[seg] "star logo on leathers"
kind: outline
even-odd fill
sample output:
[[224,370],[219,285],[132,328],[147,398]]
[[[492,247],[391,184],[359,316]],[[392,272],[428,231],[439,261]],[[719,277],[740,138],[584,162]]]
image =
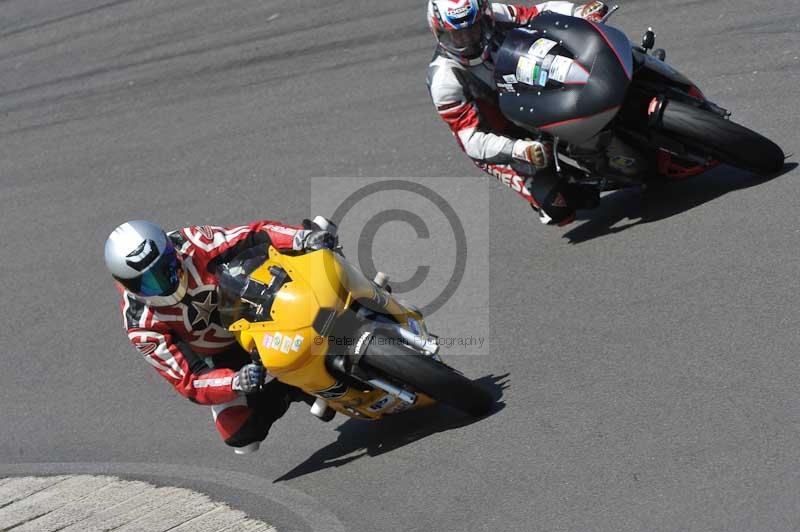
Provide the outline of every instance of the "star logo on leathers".
[[[195,315],[192,320],[191,325],[193,329],[198,330],[195,326],[199,324],[204,323],[203,329],[207,328],[210,324],[212,320],[212,316],[215,312],[217,307],[217,303],[214,291],[207,291],[205,299],[193,299],[190,303]],[[198,296],[202,296],[201,292]]]

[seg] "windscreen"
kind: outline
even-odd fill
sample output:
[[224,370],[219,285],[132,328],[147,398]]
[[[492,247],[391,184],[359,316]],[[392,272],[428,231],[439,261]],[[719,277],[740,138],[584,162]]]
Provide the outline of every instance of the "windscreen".
[[219,310],[222,323],[226,328],[239,319],[244,318],[250,321],[270,321],[270,311],[274,295],[270,287],[250,277],[250,275],[268,259],[268,252],[266,248],[260,246],[246,250],[230,261],[221,265],[218,271],[220,302]]

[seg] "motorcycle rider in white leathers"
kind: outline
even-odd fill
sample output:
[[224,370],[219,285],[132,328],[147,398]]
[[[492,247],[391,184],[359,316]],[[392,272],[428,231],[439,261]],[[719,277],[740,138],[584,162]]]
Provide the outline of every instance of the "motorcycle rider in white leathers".
[[497,104],[497,92],[494,80],[493,47],[492,37],[497,31],[527,24],[530,19],[545,11],[580,17],[597,23],[609,11],[602,2],[594,1],[579,5],[564,1],[551,1],[531,6],[490,2],[486,0],[428,0],[428,23],[438,42],[437,50],[428,70],[428,86],[434,104],[441,118],[448,124],[464,152],[482,169],[514,190],[536,209],[543,223],[564,225],[574,220],[576,208],[590,205],[597,197],[586,196],[583,191],[558,179],[552,170],[552,149],[549,143],[526,139],[531,134],[514,125],[501,114]]

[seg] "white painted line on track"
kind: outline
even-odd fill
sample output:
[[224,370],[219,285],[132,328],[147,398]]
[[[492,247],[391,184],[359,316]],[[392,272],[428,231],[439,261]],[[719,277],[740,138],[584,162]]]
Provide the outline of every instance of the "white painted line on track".
[[275,528],[262,521],[248,518],[244,513],[230,508],[227,504],[213,501],[202,493],[182,488],[160,488],[144,482],[122,480],[116,477],[87,475],[68,475],[51,477],[8,477],[0,485],[0,531],[12,530],[16,532],[81,532],[114,530],[121,532],[165,532],[169,530],[177,532],[220,532],[224,530],[238,530],[256,532],[276,532]]
[[[20,488],[9,489],[9,479],[0,482],[0,501],[17,493],[26,493],[23,498],[68,479],[67,475],[95,475],[164,478],[167,484],[174,479],[201,482],[207,482],[244,491],[267,502],[280,505],[306,524],[314,532],[345,532],[345,528],[332,511],[316,499],[307,494],[280,483],[276,484],[255,475],[233,471],[174,464],[148,463],[36,463],[0,464],[0,477],[11,475],[59,475],[25,481],[29,483],[23,492]],[[113,518],[119,522],[114,526],[121,527],[127,522],[123,519],[133,516],[141,517],[143,509],[164,506],[174,499],[165,497],[171,492],[163,491],[164,495],[154,490],[144,490],[136,497],[129,499],[119,493],[113,493],[116,488],[111,484],[99,490],[106,492],[113,501],[110,506],[116,510]],[[265,524],[266,528],[260,528],[248,522],[242,525],[234,524],[217,532],[267,532],[274,529]],[[101,527],[86,528],[72,524],[58,532],[93,532],[109,530]],[[195,517],[196,522],[202,523],[206,520],[215,520],[218,516],[209,511]],[[183,532],[206,529],[187,527],[174,529]],[[158,490],[179,490],[182,488],[158,488]],[[14,528],[12,532],[24,532],[22,528]],[[139,532],[142,528],[127,528]],[[134,484],[149,485],[145,483],[130,482]],[[0,502],[0,511],[5,503]],[[111,514],[103,516],[112,519]],[[4,529],[0,523],[0,532]]]
[[109,476],[79,475],[48,477],[9,477],[0,482],[0,531],[27,532],[106,532],[110,530],[122,532],[189,532],[221,532],[227,530],[258,532],[276,532],[275,528],[262,521],[248,518],[244,513],[230,508],[227,504],[213,501],[204,494],[184,488],[157,487],[145,482],[124,480]]

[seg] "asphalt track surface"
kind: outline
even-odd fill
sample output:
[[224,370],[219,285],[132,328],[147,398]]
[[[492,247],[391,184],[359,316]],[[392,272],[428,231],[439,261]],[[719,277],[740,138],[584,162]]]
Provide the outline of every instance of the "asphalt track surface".
[[[181,399],[141,360],[121,330],[114,289],[102,265],[102,243],[119,222],[144,216],[171,228],[196,223],[234,224],[264,216],[291,221],[310,214],[310,176],[479,176],[432,110],[423,80],[433,44],[426,30],[421,0],[287,1],[7,0],[0,2],[0,236],[2,241],[0,435],[0,474],[103,473],[196,488],[287,530],[355,530],[795,530],[800,528],[800,396],[798,392],[798,171],[793,165],[777,178],[760,179],[728,167],[646,197],[634,191],[611,194],[598,210],[565,229],[543,228],[513,194],[488,178],[490,232],[477,253],[490,254],[491,354],[452,361],[469,375],[497,383],[501,403],[493,415],[473,423],[444,408],[375,424],[319,422],[297,406],[274,427],[260,454],[240,459],[222,445],[211,426],[208,410]],[[800,16],[793,0],[673,1],[627,1],[612,22],[635,38],[651,24],[671,63],[698,82],[708,96],[734,112],[734,118],[780,143],[788,155],[800,148],[797,120],[800,74],[797,44]],[[414,244],[413,234],[397,225],[397,239]]]

